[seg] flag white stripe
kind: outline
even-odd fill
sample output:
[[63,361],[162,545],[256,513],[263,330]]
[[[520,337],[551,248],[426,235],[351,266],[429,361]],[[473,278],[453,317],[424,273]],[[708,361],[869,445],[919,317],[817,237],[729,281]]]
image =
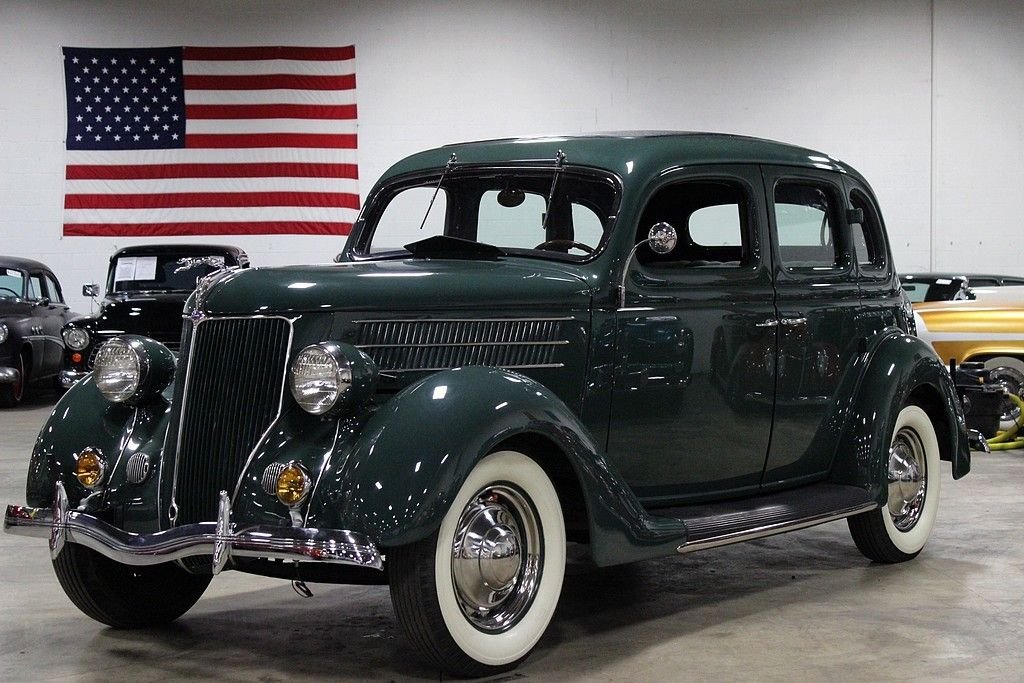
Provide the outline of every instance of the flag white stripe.
[[254,75],[289,74],[331,76],[350,75],[355,72],[355,60],[314,61],[298,60],[202,60],[184,59],[183,64],[184,75]]
[[352,222],[359,211],[352,209],[305,207],[248,207],[148,209],[69,209],[64,211],[64,222],[77,224],[136,223],[224,222],[306,221],[311,222]]
[[255,133],[259,134],[274,133],[348,134],[355,134],[357,130],[356,120],[310,119],[188,119],[186,125],[186,134],[240,134]]
[[347,105],[356,103],[355,90],[306,90],[284,89],[248,90],[202,90],[190,89],[185,91],[185,104],[292,104],[315,105]]
[[357,150],[314,148],[286,148],[225,149],[182,149],[112,150],[67,150],[67,164],[72,165],[124,165],[157,164],[221,163],[248,163],[252,164],[271,163],[356,164]]
[[68,180],[65,184],[65,193],[69,195],[86,194],[164,194],[194,192],[314,192],[359,194],[357,180],[327,178],[291,177],[247,178],[192,178],[129,180]]

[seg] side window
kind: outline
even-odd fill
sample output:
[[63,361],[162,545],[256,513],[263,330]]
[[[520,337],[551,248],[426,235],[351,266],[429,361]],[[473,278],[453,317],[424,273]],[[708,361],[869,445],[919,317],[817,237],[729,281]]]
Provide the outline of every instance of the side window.
[[64,302],[60,288],[55,279],[48,275],[45,276],[48,294],[49,297],[52,303],[64,303]]
[[29,277],[28,296],[29,300],[37,300],[44,296],[45,289],[44,291],[43,279],[41,275],[37,273],[32,273]]
[[777,238],[782,265],[788,269],[797,268],[835,268],[842,265],[841,252],[838,246],[839,226],[837,207],[834,191],[827,186],[798,181],[780,181],[775,188],[774,197]]
[[861,270],[884,270],[886,265],[884,244],[881,225],[877,213],[872,203],[865,194],[857,190],[853,190],[850,195],[850,203],[853,208],[863,213],[863,222],[850,224],[855,254]]
[[[445,190],[438,191],[431,207],[431,201],[434,196],[435,187],[412,187],[400,192],[390,200],[375,228],[370,249],[371,253],[400,249],[406,244],[438,235],[444,234],[447,208],[447,196]],[[425,215],[427,219],[421,230],[421,226]]]
[[484,243],[519,248],[531,249],[545,241],[543,227],[546,201],[543,196],[533,193],[519,193],[522,200],[519,204],[506,205],[499,202],[500,191],[492,190],[483,193],[480,201],[477,222],[477,240]]
[[637,262],[650,265],[671,265],[675,267],[740,267],[750,261],[752,223],[750,198],[744,185],[730,180],[701,180],[676,183],[659,190],[650,200],[641,217],[636,241],[645,240],[652,225],[661,222],[668,222],[676,229],[678,236],[677,246],[670,254],[658,255],[645,246],[637,250]]

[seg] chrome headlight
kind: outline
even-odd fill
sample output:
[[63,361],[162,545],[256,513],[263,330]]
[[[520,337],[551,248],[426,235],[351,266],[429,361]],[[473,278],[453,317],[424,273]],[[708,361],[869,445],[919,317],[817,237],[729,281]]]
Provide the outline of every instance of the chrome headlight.
[[315,415],[323,415],[353,408],[372,396],[378,372],[374,361],[363,352],[348,344],[332,342],[322,342],[302,349],[292,362],[290,372],[290,390],[297,403],[306,411]]
[[62,334],[65,345],[69,348],[75,351],[80,351],[84,349],[88,346],[90,340],[90,336],[87,330],[77,327],[73,327],[64,330]]
[[8,339],[9,335],[9,329],[5,323],[0,322],[0,344],[4,343]]
[[96,385],[101,394],[110,401],[137,405],[155,397],[170,383],[174,372],[174,357],[168,349],[156,341],[141,336],[120,336],[112,339],[101,346],[94,362],[93,377]]

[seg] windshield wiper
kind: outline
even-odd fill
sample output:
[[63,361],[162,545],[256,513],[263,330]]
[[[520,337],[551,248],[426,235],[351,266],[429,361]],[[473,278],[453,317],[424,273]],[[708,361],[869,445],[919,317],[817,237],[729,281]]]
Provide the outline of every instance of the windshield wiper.
[[419,228],[421,231],[424,227],[437,195],[448,173],[455,164],[457,160],[456,154],[453,152],[447,162],[437,185],[435,189]]
[[405,245],[404,248],[416,258],[440,257],[447,258],[495,258],[506,255],[504,251],[496,246],[471,240],[442,235],[437,235]]

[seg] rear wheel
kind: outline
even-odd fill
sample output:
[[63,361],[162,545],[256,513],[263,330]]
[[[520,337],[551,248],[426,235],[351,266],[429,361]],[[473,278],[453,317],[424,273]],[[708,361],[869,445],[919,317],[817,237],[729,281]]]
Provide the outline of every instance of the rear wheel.
[[398,620],[406,634],[423,655],[445,671],[464,676],[489,676],[511,669],[524,660],[544,632],[554,612],[560,594],[565,564],[565,535],[563,518],[557,494],[544,469],[523,453],[502,450],[486,457],[472,470],[446,513],[438,532],[421,541],[391,550],[388,555],[391,594]]
[[19,374],[19,378],[17,382],[8,384],[0,384],[0,408],[11,408],[19,405],[23,397],[25,382],[26,384],[26,366],[24,354],[20,354],[17,359]]
[[895,563],[909,560],[917,556],[923,547],[933,527],[938,507],[940,482],[940,454],[934,426],[925,411],[917,405],[907,405],[900,412],[895,423],[888,456],[888,502],[883,507],[847,519],[850,531],[859,550],[874,562]]
[[89,617],[115,628],[138,628],[165,624],[178,618],[194,605],[204,592],[213,577],[190,574],[173,562],[143,567],[135,567],[115,562],[84,546],[68,542],[53,562],[56,575],[64,591],[76,606]]

